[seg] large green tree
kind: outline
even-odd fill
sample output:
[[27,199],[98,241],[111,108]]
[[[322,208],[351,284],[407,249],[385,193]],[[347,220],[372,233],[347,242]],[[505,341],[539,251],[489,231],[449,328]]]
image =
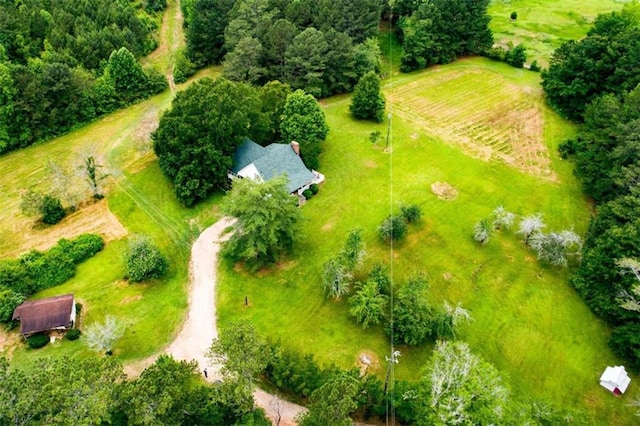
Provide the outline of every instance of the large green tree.
[[319,162],[319,156],[322,150],[321,143],[326,139],[329,129],[326,121],[325,114],[321,107],[313,96],[309,94],[305,94],[302,90],[297,90],[288,96],[284,108],[280,128],[283,142],[288,143],[292,141],[297,141],[300,145],[301,155],[308,168],[318,168]]
[[325,92],[324,87],[323,77],[327,64],[328,44],[323,33],[311,26],[295,36],[285,53],[285,69],[286,81],[295,89],[302,89],[306,92],[314,96],[319,97]]
[[251,137],[254,132],[263,132],[266,125],[261,109],[260,101],[256,90],[244,84],[231,82],[224,79],[203,79],[177,95],[173,101],[171,109],[162,116],[157,130],[152,134],[153,145],[162,171],[174,184],[177,197],[183,203],[188,206],[207,196],[215,189],[225,187],[227,183],[227,173],[232,164],[232,157],[236,147],[247,137]]
[[350,106],[351,113],[358,119],[366,119],[375,121],[379,123],[383,121],[385,109],[385,98],[380,89],[380,78],[372,71],[363,76],[355,87],[352,98],[352,102]]
[[542,86],[545,92],[547,101],[564,116],[572,120],[581,121],[586,107],[594,98],[605,93],[621,94],[634,88],[640,81],[640,73],[637,72],[640,61],[640,3],[626,4],[622,10],[598,16],[586,37],[578,41],[569,41],[556,50],[551,59],[549,68],[542,73]]
[[224,254],[235,261],[242,261],[252,268],[258,268],[276,261],[283,255],[291,252],[296,239],[300,217],[300,212],[297,206],[297,198],[290,196],[286,184],[286,177],[282,176],[263,183],[247,179],[240,179],[234,180],[232,188],[221,204],[221,210],[227,215],[237,218],[234,234],[225,245],[223,250]]

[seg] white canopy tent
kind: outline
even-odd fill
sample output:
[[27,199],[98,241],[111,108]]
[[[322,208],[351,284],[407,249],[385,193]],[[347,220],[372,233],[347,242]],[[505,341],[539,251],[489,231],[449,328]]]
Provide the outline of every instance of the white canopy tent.
[[600,384],[611,392],[617,395],[623,394],[626,390],[630,382],[630,379],[626,372],[625,368],[622,366],[616,366],[614,367],[607,367],[603,374],[601,375],[600,380]]

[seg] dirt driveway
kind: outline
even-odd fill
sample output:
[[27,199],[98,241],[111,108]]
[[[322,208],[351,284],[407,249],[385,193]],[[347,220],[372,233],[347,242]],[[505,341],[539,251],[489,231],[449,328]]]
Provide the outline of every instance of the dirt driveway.
[[[211,365],[205,354],[213,339],[217,337],[215,295],[216,273],[218,255],[221,243],[230,237],[230,233],[223,235],[224,230],[233,225],[234,221],[229,218],[223,218],[202,233],[192,246],[190,269],[191,281],[189,293],[189,307],[187,317],[182,329],[174,340],[165,351],[176,359],[190,361],[195,359],[198,363],[201,371],[207,368],[209,381],[220,379],[217,374],[218,366]],[[281,399],[260,389],[256,389],[254,396],[257,405],[264,409],[274,425],[285,426],[292,426],[296,424],[294,418],[306,408]],[[155,356],[126,367],[125,371],[131,376],[139,374],[143,369],[154,362],[157,357]]]

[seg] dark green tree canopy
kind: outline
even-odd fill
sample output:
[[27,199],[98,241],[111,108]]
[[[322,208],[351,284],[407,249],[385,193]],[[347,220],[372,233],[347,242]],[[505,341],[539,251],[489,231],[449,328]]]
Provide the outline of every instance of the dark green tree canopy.
[[399,24],[400,34],[404,51],[401,61],[401,69],[405,72],[435,64],[449,63],[461,56],[482,53],[492,47],[494,37],[488,27],[490,18],[487,12],[490,0],[469,1],[465,0],[433,0],[428,2],[416,2],[412,4],[405,3],[402,7],[402,14],[412,10],[411,16],[401,17]]
[[271,80],[277,79],[296,89],[302,89],[317,97],[350,91],[363,74],[379,67],[379,54],[376,41],[382,5],[381,0],[313,0],[285,1],[247,0],[214,2],[210,0],[195,0],[187,3],[185,10],[187,26],[187,56],[198,66],[214,63],[224,62],[224,76],[230,79],[258,84],[264,84]]
[[640,63],[640,5],[636,3],[628,4],[620,11],[598,16],[586,37],[578,41],[569,41],[556,50],[551,59],[549,69],[542,73],[542,85],[549,103],[563,115],[571,120],[582,121],[586,106],[598,96],[607,93],[621,94],[634,88],[640,81],[638,70]]
[[255,133],[259,133],[257,140],[262,140],[262,133],[267,126],[257,90],[241,83],[234,83],[224,79],[203,79],[177,95],[172,104],[172,108],[161,117],[158,129],[152,135],[155,153],[158,157],[161,170],[174,184],[177,197],[183,203],[188,206],[207,196],[216,189],[225,187],[227,183],[227,173],[232,164],[232,157],[236,147],[247,137],[253,138]]

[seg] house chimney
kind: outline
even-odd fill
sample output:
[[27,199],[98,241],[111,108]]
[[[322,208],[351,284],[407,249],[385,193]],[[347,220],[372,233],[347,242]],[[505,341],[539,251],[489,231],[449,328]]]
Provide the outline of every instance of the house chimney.
[[295,141],[291,141],[290,145],[296,154],[296,155],[300,156],[300,148],[299,143]]

